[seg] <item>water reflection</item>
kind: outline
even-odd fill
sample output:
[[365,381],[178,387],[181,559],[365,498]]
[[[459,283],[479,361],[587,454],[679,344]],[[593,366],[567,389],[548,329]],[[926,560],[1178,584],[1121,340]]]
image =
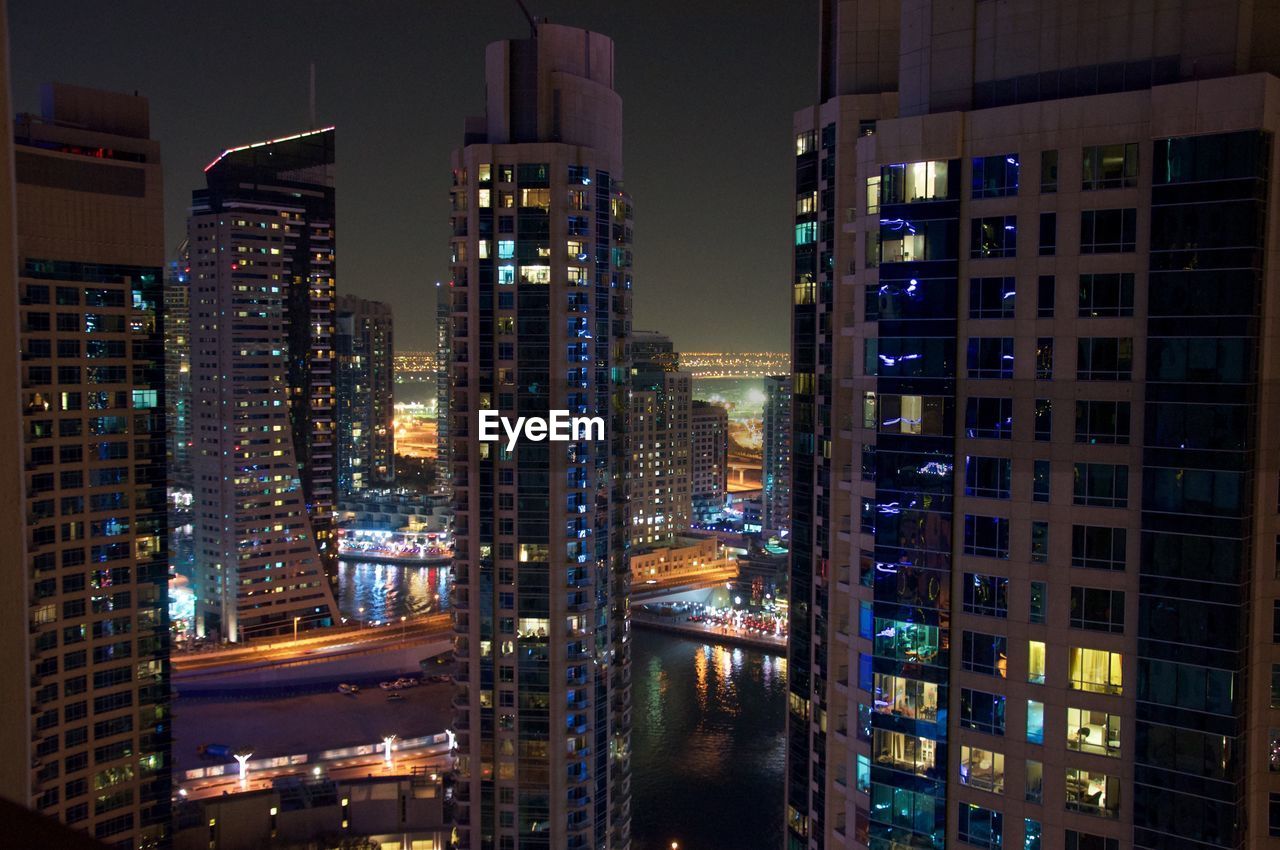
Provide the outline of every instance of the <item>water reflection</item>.
[[343,559],[338,562],[338,602],[341,615],[347,619],[368,622],[396,621],[402,616],[411,616],[447,610],[448,606],[451,568],[366,562]]
[[781,847],[785,738],[785,659],[757,651],[722,646],[636,629],[634,646],[633,831],[635,850],[665,850],[674,839],[682,846],[704,850],[774,849]]

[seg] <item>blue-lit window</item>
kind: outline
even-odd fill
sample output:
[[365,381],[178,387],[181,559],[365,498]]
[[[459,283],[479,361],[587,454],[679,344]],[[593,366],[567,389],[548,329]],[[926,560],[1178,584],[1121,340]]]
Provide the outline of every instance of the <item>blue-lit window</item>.
[[966,414],[965,425],[966,435],[971,438],[1002,439],[1012,439],[1013,403],[1011,398],[971,397],[966,400]]
[[1008,612],[1008,578],[971,573],[964,573],[963,610],[969,613],[1006,619]]
[[498,283],[502,285],[513,285],[515,282],[515,266],[512,264],[505,264],[498,267]]
[[967,369],[968,377],[978,379],[1005,379],[1013,377],[1014,355],[1014,341],[1012,337],[969,337],[967,345]]
[[497,244],[498,256],[499,259],[512,259],[515,255],[515,240],[499,240]]
[[1017,194],[1020,165],[1017,154],[1002,154],[975,158],[972,162],[972,198],[983,198],[1013,196]]
[[873,684],[873,657],[859,652],[858,663],[858,688],[869,693],[871,692]]
[[959,840],[970,845],[993,850],[999,850],[1002,846],[1003,818],[1002,813],[970,804],[960,804],[958,836]]
[[939,651],[939,627],[881,618],[875,620],[874,652],[877,657],[922,663],[931,663],[937,659]]
[[1036,744],[1043,744],[1044,732],[1044,703],[1036,700],[1027,700],[1026,742]]
[[970,319],[995,318],[1014,318],[1016,278],[1012,277],[984,277],[970,279],[970,288],[969,315]]
[[809,221],[795,224],[795,244],[800,245],[814,243],[817,239],[817,221]]
[[989,734],[1004,736],[1005,730],[1006,696],[964,688],[961,690],[960,711],[960,722],[961,726]]
[[974,259],[1012,257],[1016,255],[1016,216],[997,216],[972,219],[971,227],[970,257]]
[[965,495],[982,498],[1009,499],[1011,494],[1011,477],[1012,461],[1008,458],[999,458],[966,456]]
[[858,754],[856,758],[856,786],[858,791],[862,793],[869,793],[871,786],[870,772],[871,770],[870,761],[868,757],[864,755]]
[[132,391],[132,397],[133,407],[137,409],[147,409],[154,408],[158,402],[158,394],[156,390],[140,390],[136,389]]
[[964,554],[1008,560],[1009,554],[1008,538],[1009,534],[1009,522],[1008,518],[976,515],[964,515]]
[[874,632],[874,619],[872,603],[870,601],[862,600],[859,607],[859,636],[869,640],[873,638]]

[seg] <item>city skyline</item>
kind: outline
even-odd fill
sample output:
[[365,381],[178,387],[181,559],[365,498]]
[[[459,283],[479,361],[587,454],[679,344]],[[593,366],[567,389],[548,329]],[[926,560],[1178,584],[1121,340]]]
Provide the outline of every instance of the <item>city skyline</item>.
[[[344,232],[343,292],[385,302],[409,316],[438,280],[448,280],[449,212],[429,199],[444,197],[448,187],[440,169],[468,116],[483,102],[481,63],[484,47],[497,38],[522,36],[528,29],[516,3],[379,3],[380,16],[338,5],[312,17],[238,0],[208,8],[143,0],[100,7],[15,0],[10,7],[14,109],[37,111],[33,94],[43,82],[60,81],[146,95],[151,102],[155,135],[165,146],[165,248],[172,252],[181,240],[194,175],[225,148],[311,129],[308,63],[316,62],[316,127],[337,125],[340,139],[338,227]],[[788,218],[787,176],[791,110],[813,98],[814,61],[811,52],[817,1],[687,4],[663,0],[640,7],[545,0],[528,4],[533,14],[614,37],[626,67],[619,71],[618,89],[632,106],[624,146],[633,182],[643,186],[636,238],[644,253],[636,272],[650,283],[636,303],[636,326],[661,329],[682,349],[787,350],[789,332],[786,316],[787,243],[779,235]],[[403,349],[430,348],[435,326],[425,322],[403,322],[397,336]],[[253,59],[252,70],[234,74],[191,73],[191,67],[219,67],[228,48]],[[676,74],[682,79],[678,94],[666,83]],[[233,22],[253,19],[254,27],[232,27]]]

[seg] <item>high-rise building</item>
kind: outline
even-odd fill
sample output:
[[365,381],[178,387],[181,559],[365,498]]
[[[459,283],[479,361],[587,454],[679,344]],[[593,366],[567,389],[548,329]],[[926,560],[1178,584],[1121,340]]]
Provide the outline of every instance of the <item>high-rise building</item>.
[[385,486],[394,480],[394,384],[392,311],[388,304],[345,295],[337,299],[336,353],[338,360],[337,442],[339,491],[345,496],[369,487]]
[[452,471],[452,441],[449,428],[450,395],[449,368],[452,356],[452,299],[451,290],[444,290],[438,281],[436,294],[437,302],[436,324],[437,336],[435,353],[437,406],[436,421],[437,434],[436,491],[445,494],[451,493]]
[[821,103],[796,115],[793,524],[786,823],[789,848],[861,847],[1234,848],[1266,846],[1280,821],[1280,713],[1271,683],[1280,663],[1268,612],[1280,609],[1275,553],[1278,524],[1273,365],[1279,272],[1263,259],[1280,244],[1275,133],[1280,123],[1274,6],[1174,4],[1119,16],[1087,16],[1076,3],[827,2],[821,3]]
[[630,542],[633,547],[642,547],[670,541],[674,536],[688,532],[692,512],[690,456],[691,376],[679,370],[679,358],[670,339],[656,332],[634,331],[631,337],[631,393],[630,442],[631,466],[629,480]]
[[189,221],[192,403],[196,620],[197,633],[232,641],[332,624],[336,609],[322,559],[337,548],[327,534],[332,524],[334,401],[333,332],[333,130],[329,129],[227,151],[205,169],[209,188],[195,191]]
[[[597,33],[538,22],[530,38],[492,43],[486,51],[486,114],[468,121],[463,145],[453,153],[453,277],[449,291],[453,313],[450,416],[456,513],[455,619],[459,690],[455,699],[459,781],[459,836],[461,848],[628,848],[630,844],[630,653],[626,548],[626,492],[632,206],[622,188],[621,99],[614,89],[613,42]],[[552,409],[605,419],[604,439],[561,442],[522,440],[514,447],[478,440],[478,413],[487,409],[507,417],[546,416]]]
[[167,264],[164,285],[164,322],[166,394],[165,422],[167,441],[169,487],[171,491],[191,491],[191,473],[189,455],[191,437],[190,426],[190,355],[189,322],[190,317],[188,244],[185,238],[176,253],[176,257]]
[[690,435],[691,497],[693,518],[696,523],[716,522],[722,517],[727,494],[728,474],[728,412],[724,406],[700,400],[693,400],[690,418]]
[[792,443],[791,424],[791,375],[786,375],[766,376],[764,384],[765,394],[762,427],[762,500],[763,504],[762,521],[765,534],[789,533],[790,523]]
[[[297,466],[322,564],[331,583],[336,581],[337,548],[334,533],[336,481],[336,360],[333,341],[336,331],[335,130],[331,127],[227,149],[205,167],[206,188],[193,191],[192,224],[208,232],[225,226],[238,209],[252,210],[275,221],[259,221],[258,231],[275,230],[268,225],[279,224],[286,241],[268,246],[264,240],[250,240],[231,249],[240,255],[229,259],[228,268],[246,281],[269,280],[280,283],[282,319],[287,400]],[[267,279],[263,265],[272,266]]]
[[169,635],[168,631],[164,340],[162,323],[164,255],[160,148],[149,136],[149,112],[146,98],[62,85],[44,87],[41,115],[18,115],[14,130],[22,383],[20,405],[24,420],[26,554],[28,647],[6,647],[5,655],[29,653],[31,730],[27,744],[7,757],[30,768],[30,807],[120,848],[156,847],[167,841],[170,811]]

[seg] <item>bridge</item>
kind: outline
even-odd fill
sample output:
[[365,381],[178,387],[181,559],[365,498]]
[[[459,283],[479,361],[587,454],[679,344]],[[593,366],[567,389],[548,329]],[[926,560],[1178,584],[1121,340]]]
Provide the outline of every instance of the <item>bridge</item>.
[[731,566],[721,567],[641,582],[633,578],[631,600],[633,604],[646,604],[660,602],[687,601],[703,601],[707,596],[709,591],[724,587],[737,579],[739,574],[737,563],[733,562]]

